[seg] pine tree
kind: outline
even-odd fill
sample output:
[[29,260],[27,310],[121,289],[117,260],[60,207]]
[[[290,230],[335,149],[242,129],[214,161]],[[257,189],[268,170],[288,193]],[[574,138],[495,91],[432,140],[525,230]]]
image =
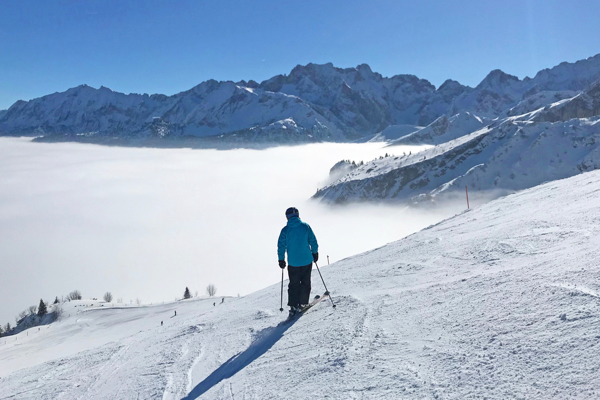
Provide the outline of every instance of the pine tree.
[[191,295],[189,290],[187,286],[184,293],[184,299],[188,299],[191,298]]
[[38,308],[38,313],[36,314],[40,317],[45,317],[43,316],[47,314],[47,307],[41,298]]
[[58,304],[59,302],[57,295],[53,304]]

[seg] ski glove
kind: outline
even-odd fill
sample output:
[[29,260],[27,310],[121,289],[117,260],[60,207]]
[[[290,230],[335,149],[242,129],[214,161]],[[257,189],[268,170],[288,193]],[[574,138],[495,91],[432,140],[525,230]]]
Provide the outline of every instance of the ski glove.
[[286,264],[285,260],[279,260],[279,267],[282,269],[286,268]]
[[313,259],[315,263],[316,262],[318,261],[318,252],[316,253],[311,254],[313,255]]

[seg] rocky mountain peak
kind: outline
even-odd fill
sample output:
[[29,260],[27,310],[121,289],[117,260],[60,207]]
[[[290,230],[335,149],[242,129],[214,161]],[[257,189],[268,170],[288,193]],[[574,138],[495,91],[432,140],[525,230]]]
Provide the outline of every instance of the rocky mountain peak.
[[305,66],[298,65],[291,71],[288,77],[288,82],[292,82],[296,83],[303,77],[307,76],[311,78],[319,76],[330,76],[338,72],[338,68],[334,67],[332,63],[320,64],[316,64],[310,63]]
[[247,82],[244,80],[242,80],[238,82],[237,81],[236,85],[247,87],[253,89],[255,89],[259,87],[259,85],[256,81],[252,80],[250,80]]
[[443,92],[449,92],[462,90],[467,87],[461,84],[457,81],[451,79],[447,79],[437,90]]
[[497,69],[490,72],[482,81],[477,87],[477,89],[488,88],[496,88],[520,82],[520,80],[515,76],[510,75],[504,72],[499,69]]
[[356,69],[358,71],[362,74],[367,75],[372,75],[373,73],[373,72],[369,65],[365,63],[364,63],[357,66]]
[[461,94],[466,91],[471,90],[468,86],[465,86],[454,80],[448,79],[435,91],[441,95],[445,102],[451,103],[453,99],[457,97]]

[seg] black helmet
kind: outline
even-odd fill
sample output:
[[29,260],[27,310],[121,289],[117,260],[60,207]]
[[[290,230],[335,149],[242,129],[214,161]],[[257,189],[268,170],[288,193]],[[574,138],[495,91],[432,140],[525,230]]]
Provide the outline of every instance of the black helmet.
[[287,209],[285,213],[287,219],[289,219],[293,217],[299,217],[299,213],[298,209],[294,207],[291,207]]

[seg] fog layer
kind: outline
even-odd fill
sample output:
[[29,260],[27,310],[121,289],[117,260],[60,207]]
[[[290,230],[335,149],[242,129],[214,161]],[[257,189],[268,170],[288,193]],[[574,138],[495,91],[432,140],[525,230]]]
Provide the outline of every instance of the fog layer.
[[[312,226],[320,244],[321,266],[327,265],[327,254],[332,262],[401,238],[440,220],[459,210],[418,211],[397,206],[354,206],[338,208],[319,204],[308,199],[327,181],[330,167],[340,159],[369,160],[390,151],[381,144],[318,144],[262,150],[210,150],[117,148],[77,144],[50,144],[32,143],[27,139],[0,138],[0,324],[14,323],[14,316],[26,307],[78,289],[85,298],[100,297],[108,290],[128,303],[139,297],[144,303],[170,301],[182,296],[186,286],[203,295],[209,282],[217,285],[217,295],[244,295],[281,280],[281,274],[277,264],[276,241],[285,221],[284,210],[291,205],[299,208],[301,218]],[[401,154],[408,147],[394,147],[393,154]],[[279,308],[279,298],[264,307]],[[324,277],[341,271],[324,269]]]

